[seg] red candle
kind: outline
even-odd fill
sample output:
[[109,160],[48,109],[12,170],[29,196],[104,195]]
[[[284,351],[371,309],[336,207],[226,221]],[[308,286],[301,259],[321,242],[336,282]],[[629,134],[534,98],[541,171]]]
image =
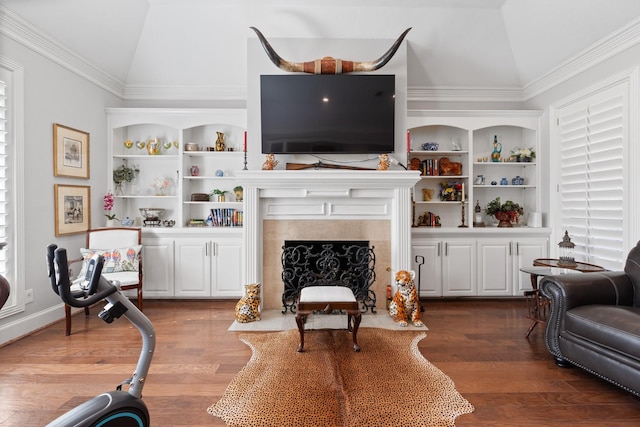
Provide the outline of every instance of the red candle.
[[247,150],[247,133],[245,130],[244,135],[244,140],[243,151],[246,152]]
[[407,131],[407,152],[410,152],[411,150],[411,144],[410,135],[410,131]]

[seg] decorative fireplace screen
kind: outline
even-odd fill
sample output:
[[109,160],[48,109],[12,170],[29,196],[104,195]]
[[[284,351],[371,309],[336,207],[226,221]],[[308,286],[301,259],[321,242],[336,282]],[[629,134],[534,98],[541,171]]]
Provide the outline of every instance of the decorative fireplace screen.
[[344,286],[350,288],[361,305],[361,310],[365,312],[370,309],[375,314],[376,295],[370,288],[375,281],[375,260],[374,247],[369,247],[369,241],[312,241],[286,240],[282,249],[282,278],[284,285],[284,291],[282,297],[283,309],[282,314],[288,311],[295,312],[298,297],[302,288],[310,286]]

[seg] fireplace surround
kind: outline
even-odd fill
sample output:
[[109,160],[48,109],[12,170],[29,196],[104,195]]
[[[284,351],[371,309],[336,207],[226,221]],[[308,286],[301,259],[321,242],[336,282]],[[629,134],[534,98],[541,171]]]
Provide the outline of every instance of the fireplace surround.
[[376,249],[376,286],[385,286],[390,282],[392,271],[411,268],[411,190],[420,178],[418,171],[359,171],[323,170],[303,170],[241,171],[237,173],[238,181],[244,190],[244,275],[246,283],[262,282],[263,309],[282,309],[281,297],[283,289],[280,255],[284,240],[319,240],[323,239],[346,240],[368,240]]

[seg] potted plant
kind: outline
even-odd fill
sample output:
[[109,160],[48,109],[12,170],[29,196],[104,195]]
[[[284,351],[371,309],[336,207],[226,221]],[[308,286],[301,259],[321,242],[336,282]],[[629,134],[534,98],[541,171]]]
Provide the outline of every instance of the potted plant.
[[217,198],[217,201],[220,202],[225,202],[225,196],[226,190],[214,189],[209,193],[209,196],[213,196],[214,194]]
[[122,183],[127,182],[132,182],[135,178],[136,170],[125,165],[122,165],[113,171],[113,180],[116,185],[115,190],[115,195],[123,195]]
[[498,227],[513,227],[512,223],[516,222],[519,217],[524,213],[523,209],[519,204],[509,200],[502,204],[501,204],[499,196],[489,203],[485,209],[485,213],[488,215],[493,216],[499,221]]

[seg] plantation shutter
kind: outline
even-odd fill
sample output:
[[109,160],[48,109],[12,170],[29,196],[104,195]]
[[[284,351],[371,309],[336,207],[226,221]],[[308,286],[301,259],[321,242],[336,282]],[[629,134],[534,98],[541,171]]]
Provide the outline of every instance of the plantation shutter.
[[623,253],[624,228],[623,199],[625,186],[624,177],[624,158],[628,118],[626,86],[620,85],[580,100],[559,110],[558,121],[559,160],[560,168],[559,184],[560,218],[561,231],[567,230],[575,247],[576,260],[597,264],[609,269],[621,270],[627,255]]
[[[8,126],[7,117],[8,91],[6,82],[2,78],[2,74],[0,74],[0,242],[7,242],[7,213],[8,197],[7,190],[8,172],[7,168],[8,164],[7,153]],[[7,248],[0,250],[0,274],[7,276]]]

